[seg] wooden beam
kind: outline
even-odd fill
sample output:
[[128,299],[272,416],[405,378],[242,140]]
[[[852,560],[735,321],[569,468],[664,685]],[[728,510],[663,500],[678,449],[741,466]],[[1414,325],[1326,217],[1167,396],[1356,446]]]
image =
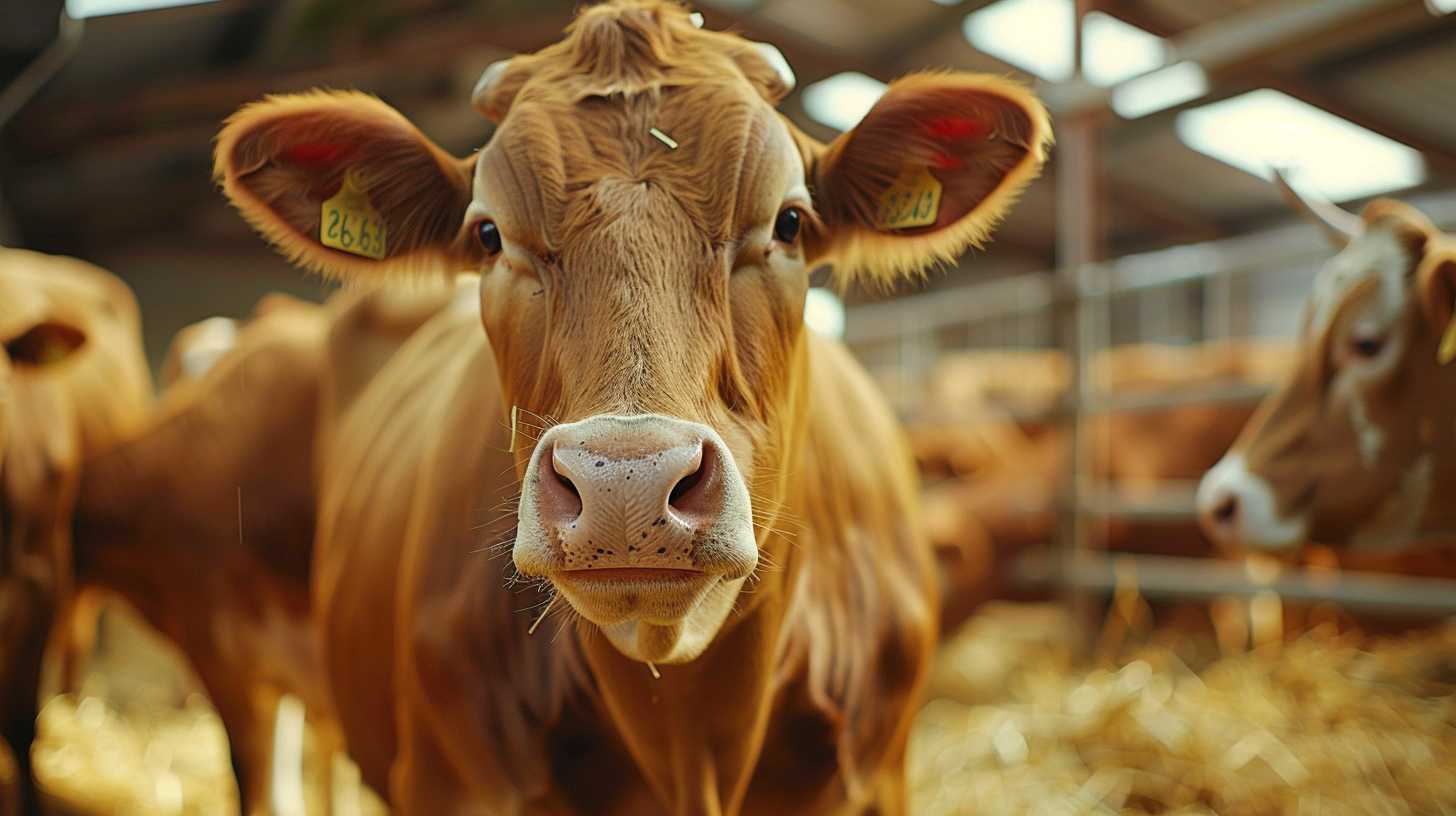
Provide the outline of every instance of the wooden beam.
[[387,95],[446,80],[462,56],[484,52],[488,54],[533,50],[554,40],[569,20],[567,13],[550,13],[504,25],[484,25],[476,16],[461,16],[405,32],[376,47],[321,65],[290,66],[286,68],[254,67],[171,81],[105,100],[55,99],[26,111],[13,125],[13,145],[30,157],[57,156],[88,149],[97,140],[149,129],[162,129],[204,123],[214,126],[239,106],[266,93],[304,90],[315,87],[360,87]]
[[959,31],[965,16],[989,4],[992,0],[978,0],[978,2],[939,7],[932,17],[906,35],[880,49],[870,63],[886,75],[891,77],[903,70],[905,57],[916,53],[928,47],[948,31]]
[[1186,31],[1186,27],[1179,27],[1137,0],[1102,0],[1101,10],[1137,27],[1162,38],[1170,39]]

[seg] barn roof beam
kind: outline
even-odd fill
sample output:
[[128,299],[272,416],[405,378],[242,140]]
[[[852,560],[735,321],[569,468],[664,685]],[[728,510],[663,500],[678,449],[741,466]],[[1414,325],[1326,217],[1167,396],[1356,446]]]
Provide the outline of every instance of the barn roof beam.
[[[1210,74],[1241,70],[1295,44],[1337,29],[1358,24],[1388,13],[1409,12],[1412,5],[1401,0],[1323,0],[1316,4],[1301,0],[1286,0],[1277,4],[1257,7],[1192,30],[1171,40],[1169,64],[1184,61],[1194,61]],[[1066,115],[1107,110],[1110,102],[1110,90],[1079,80],[1045,87],[1044,98],[1055,114]]]

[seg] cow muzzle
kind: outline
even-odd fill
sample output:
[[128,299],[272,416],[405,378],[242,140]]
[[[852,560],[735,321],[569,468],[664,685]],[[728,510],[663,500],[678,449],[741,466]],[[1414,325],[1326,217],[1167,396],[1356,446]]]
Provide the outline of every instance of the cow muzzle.
[[1273,490],[1267,482],[1249,469],[1242,454],[1230,453],[1203,477],[1197,491],[1195,501],[1200,523],[1205,533],[1220,547],[1229,550],[1252,550],[1276,554],[1292,554],[1307,538],[1307,524],[1303,518],[1281,518]]
[[[539,440],[524,476],[513,559],[521,574],[548,579],[583,617],[603,628],[628,656],[668,662],[683,655],[684,637],[702,647],[723,622],[742,583],[758,565],[748,489],[723,438],[708,426],[659,415],[600,416],[552,427]],[[648,629],[661,629],[653,639],[658,648],[641,645]]]

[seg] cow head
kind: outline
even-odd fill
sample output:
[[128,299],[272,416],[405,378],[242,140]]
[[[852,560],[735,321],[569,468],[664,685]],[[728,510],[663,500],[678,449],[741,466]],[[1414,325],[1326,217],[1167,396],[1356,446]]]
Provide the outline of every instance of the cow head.
[[70,515],[84,455],[104,447],[133,428],[150,406],[151,385],[142,349],[136,304],[125,286],[105,272],[82,262],[21,250],[0,248],[0,690],[0,719],[13,724],[33,721],[38,669],[53,615],[67,598],[73,575],[70,542]]
[[[491,66],[475,88],[474,106],[499,125],[488,145],[467,160],[449,157],[385,104],[361,94],[317,93],[271,99],[239,111],[220,136],[216,167],[227,193],[251,222],[297,261],[330,276],[374,279],[440,268],[480,272],[480,307],[513,426],[522,491],[513,554],[520,573],[549,579],[570,604],[630,657],[666,662],[691,660],[713,639],[766,553],[760,552],[785,492],[805,407],[807,343],[801,317],[811,266],[832,261],[841,279],[886,285],[981,241],[1042,163],[1050,135],[1045,112],[1029,93],[1003,80],[959,74],[921,74],[896,82],[860,125],[826,147],[805,136],[773,110],[794,80],[776,49],[696,27],[686,9],[661,2],[622,2],[585,9],[559,44]],[[326,201],[353,195],[359,219],[331,219]],[[383,239],[362,236],[365,213],[384,225]],[[362,250],[337,249],[346,223]]]
[[[45,257],[18,250],[0,250],[0,537],[4,534],[5,505],[48,499],[47,492],[55,489],[48,476],[72,464],[74,427],[70,423],[69,406],[57,406],[62,381],[56,378],[88,340],[82,313],[91,303],[67,303],[57,294],[70,294],[60,282],[45,279]],[[37,264],[28,263],[33,259],[43,259]]]
[[[58,534],[65,504],[65,493],[78,462],[75,428],[62,384],[74,353],[84,342],[84,333],[73,323],[45,314],[44,297],[8,276],[0,259],[0,687],[11,689],[11,700],[0,704],[1,714],[6,704],[23,700],[29,687],[27,666],[37,658],[49,614],[65,584],[64,569],[69,557]],[[4,780],[0,778],[0,800],[4,794]]]
[[1443,454],[1456,444],[1450,413],[1454,370],[1438,349],[1451,327],[1456,298],[1456,248],[1417,211],[1399,202],[1377,199],[1358,218],[1326,202],[1299,196],[1281,177],[1277,179],[1286,196],[1316,221],[1340,250],[1319,271],[1304,315],[1296,366],[1277,392],[1262,405],[1225,458],[1204,477],[1196,498],[1202,523],[1211,538],[1224,545],[1291,554],[1309,539],[1357,552],[1399,549],[1422,531],[1432,505],[1432,484]]

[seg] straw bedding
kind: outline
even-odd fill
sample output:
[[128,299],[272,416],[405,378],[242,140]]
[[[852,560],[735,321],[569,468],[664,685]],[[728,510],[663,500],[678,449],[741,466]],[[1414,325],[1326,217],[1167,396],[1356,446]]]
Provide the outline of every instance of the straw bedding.
[[[1105,627],[1098,648],[1110,658],[1083,661],[1074,657],[1071,620],[1056,606],[990,604],[944,645],[926,704],[912,730],[908,761],[913,815],[952,814],[1427,814],[1456,813],[1456,621],[1401,638],[1372,639],[1325,623],[1291,638],[1255,627],[1216,639],[1187,633],[1187,627],[1124,626],[1111,641]],[[225,738],[215,713],[194,693],[168,703],[160,695],[120,694],[116,676],[83,698],[56,697],[43,710],[35,764],[53,813],[208,814],[237,812]],[[308,792],[310,813],[323,804],[315,781]],[[129,664],[153,656],[128,648]],[[1246,650],[1250,638],[1263,645]]]
[[934,677],[930,701],[915,721],[909,757],[912,812],[921,816],[970,813],[1005,814],[1113,813],[1142,814],[1456,814],[1456,622],[1402,638],[1372,639],[1321,625],[1289,641],[1205,659],[1207,650],[1175,637],[1124,650],[1124,655],[1102,667],[1074,661],[1068,621],[1058,610],[996,606],[971,621],[944,649]]

